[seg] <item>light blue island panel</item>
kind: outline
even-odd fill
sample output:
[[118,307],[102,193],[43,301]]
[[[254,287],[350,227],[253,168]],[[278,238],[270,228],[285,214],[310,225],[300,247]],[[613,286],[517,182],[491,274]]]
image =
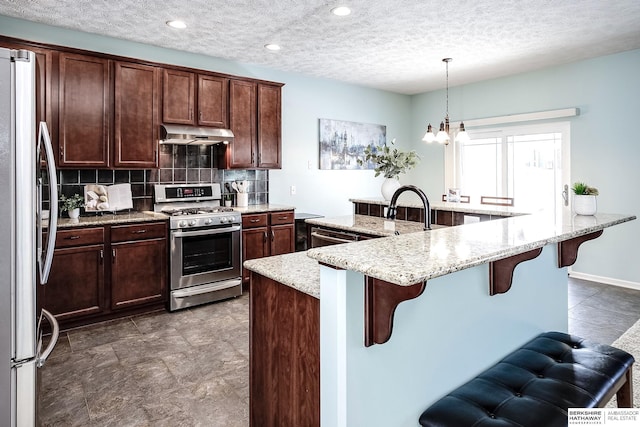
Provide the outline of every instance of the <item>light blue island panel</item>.
[[368,426],[393,427],[417,426],[420,414],[432,403],[458,386],[467,381],[540,332],[552,330],[566,332],[568,328],[567,268],[557,268],[557,250],[555,244],[545,246],[540,256],[515,267],[513,285],[507,293],[489,296],[489,266],[484,264],[429,280],[423,295],[401,303],[396,310],[391,338],[387,343],[364,347],[364,276],[358,272],[321,267],[320,286],[321,382],[321,426],[326,427]]

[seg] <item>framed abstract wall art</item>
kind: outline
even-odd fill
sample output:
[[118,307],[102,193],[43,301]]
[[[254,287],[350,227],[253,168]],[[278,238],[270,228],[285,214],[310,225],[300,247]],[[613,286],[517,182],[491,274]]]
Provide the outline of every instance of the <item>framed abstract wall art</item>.
[[369,161],[359,166],[358,159],[365,160],[364,150],[368,145],[378,146],[386,143],[386,126],[382,125],[327,119],[319,119],[319,145],[320,169],[329,170],[341,170],[374,169],[375,165]]

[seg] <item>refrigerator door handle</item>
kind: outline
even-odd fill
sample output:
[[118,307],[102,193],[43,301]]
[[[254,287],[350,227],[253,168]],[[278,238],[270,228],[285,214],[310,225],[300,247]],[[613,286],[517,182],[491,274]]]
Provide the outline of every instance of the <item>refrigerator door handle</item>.
[[[53,315],[48,311],[42,308],[41,314],[40,325],[43,315],[50,324],[52,329],[51,339],[46,349],[41,353],[39,351],[36,361],[36,365],[38,368],[42,367],[53,350],[58,340],[59,336],[59,326],[57,321]],[[40,348],[42,344],[41,329],[41,325],[38,327],[40,337],[38,345],[38,348]]]
[[[58,206],[57,181],[55,162],[53,151],[46,122],[40,122],[39,131],[39,140],[44,148],[46,164],[47,165],[49,182],[49,208],[48,231],[49,235],[47,241],[47,246],[45,254],[40,264],[40,276],[42,285],[46,283],[50,272],[54,253],[57,230]],[[42,205],[37,207],[42,212]],[[41,227],[40,223],[38,226]]]

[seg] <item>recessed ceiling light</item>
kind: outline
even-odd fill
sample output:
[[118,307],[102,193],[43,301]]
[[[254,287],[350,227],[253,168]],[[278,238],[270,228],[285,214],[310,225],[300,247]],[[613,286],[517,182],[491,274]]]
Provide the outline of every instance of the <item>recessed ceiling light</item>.
[[265,44],[264,47],[269,50],[274,51],[278,51],[281,49],[280,45],[273,43],[268,43],[270,44]]
[[169,20],[171,21],[167,21],[166,24],[171,27],[179,29],[183,29],[186,28],[186,24],[184,21],[178,20]]
[[345,6],[340,6],[332,9],[331,8],[331,12],[335,15],[340,16],[346,16],[350,14],[351,14],[351,10],[349,7]]

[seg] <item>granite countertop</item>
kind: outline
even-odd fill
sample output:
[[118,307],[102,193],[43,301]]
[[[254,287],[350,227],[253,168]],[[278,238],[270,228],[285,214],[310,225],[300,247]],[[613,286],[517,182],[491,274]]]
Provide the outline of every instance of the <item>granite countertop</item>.
[[540,215],[525,215],[428,231],[368,240],[347,244],[310,249],[307,253],[309,257],[328,265],[355,271],[392,283],[407,286],[433,278],[478,265],[515,255],[553,243],[577,237],[637,218],[633,215],[607,214],[599,214],[594,216],[576,216],[568,215],[557,222],[550,218]]
[[168,216],[160,213],[156,213],[149,211],[131,211],[133,212],[109,213],[104,213],[103,215],[89,216],[83,216],[77,219],[71,219],[66,217],[58,219],[58,228],[68,228],[90,226],[100,226],[123,223],[128,223],[152,221],[163,221],[168,219]]
[[244,262],[244,267],[261,275],[291,287],[316,298],[320,297],[320,268],[317,261],[308,257],[306,252],[294,252],[294,253],[250,260]]
[[[390,221],[383,218],[355,214],[335,217],[307,219],[305,222],[312,225],[323,226],[344,231],[384,237],[394,235],[396,230],[401,234],[424,231],[424,224],[420,222],[396,220]],[[385,224],[390,224],[394,229],[385,229]],[[444,226],[432,225],[432,229],[441,228]]]
[[[480,214],[502,216],[516,216],[529,214],[531,212],[524,212],[509,206],[501,206],[481,204],[459,203],[432,201],[430,205],[431,210],[451,211],[472,214]],[[354,198],[348,200],[351,202],[356,203],[379,204],[377,205],[389,206],[389,201],[376,197],[371,198]],[[404,201],[398,202],[398,206],[404,207],[423,208],[422,202]]]
[[[101,215],[82,216],[76,220],[64,217],[58,219],[58,228],[64,228],[110,225],[121,223],[127,223],[151,221],[162,221],[170,218],[167,215],[150,211],[130,211],[132,212],[109,213],[105,213]],[[233,207],[234,210],[243,214],[264,213],[291,210],[296,209],[290,206],[274,204],[261,204],[259,205],[250,205],[247,207]]]
[[273,212],[291,210],[295,210],[295,207],[290,206],[286,205],[272,204],[268,204],[250,205],[246,207],[233,207],[234,210],[243,214],[252,214]]
[[612,226],[636,219],[635,215],[600,214],[593,216],[566,216],[559,223],[540,215],[524,215],[471,224],[410,233],[344,244],[316,248],[303,252],[251,260],[244,262],[245,267],[262,275],[318,298],[320,293],[318,261],[328,265],[359,272],[395,284],[406,286],[478,265],[501,259],[554,243],[591,233]]

